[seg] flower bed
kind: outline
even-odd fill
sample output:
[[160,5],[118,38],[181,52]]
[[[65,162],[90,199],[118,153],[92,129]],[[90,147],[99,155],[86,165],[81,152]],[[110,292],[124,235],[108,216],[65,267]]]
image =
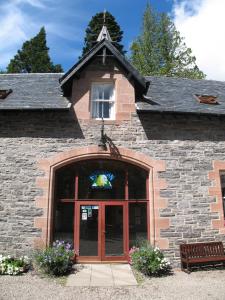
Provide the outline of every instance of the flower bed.
[[131,248],[129,253],[130,255],[130,263],[135,269],[148,276],[159,276],[167,274],[171,272],[171,267],[169,262],[164,256],[164,255],[158,247],[155,247],[151,246],[148,242],[144,242],[139,246],[141,247],[135,247],[135,246]]
[[15,258],[14,256],[9,256],[11,255],[6,256],[0,255],[0,275],[17,275],[27,271],[29,269],[30,265],[30,261],[28,257],[27,256],[23,256],[19,258]]
[[38,267],[45,273],[51,275],[59,276],[63,275],[67,273],[71,270],[73,262],[74,252],[71,247],[71,244],[67,243],[63,241],[58,241],[54,242],[52,247],[49,247],[43,250],[38,251],[35,255],[35,260]]

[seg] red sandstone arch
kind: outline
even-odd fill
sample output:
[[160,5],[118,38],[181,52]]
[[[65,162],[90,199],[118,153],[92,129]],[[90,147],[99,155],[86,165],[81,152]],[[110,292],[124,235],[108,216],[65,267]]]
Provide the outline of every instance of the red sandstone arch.
[[52,157],[40,160],[38,163],[38,168],[43,172],[43,176],[37,178],[36,183],[37,187],[42,190],[43,194],[41,197],[37,197],[35,200],[36,207],[43,209],[43,216],[34,218],[34,227],[41,229],[41,236],[34,239],[34,246],[35,248],[47,246],[50,242],[50,236],[52,223],[53,197],[54,175],[56,170],[61,167],[77,161],[96,158],[114,159],[137,165],[149,171],[149,193],[151,201],[150,202],[150,239],[151,243],[156,245],[163,249],[167,249],[169,245],[168,239],[160,237],[160,230],[168,228],[170,222],[169,218],[160,217],[160,209],[167,208],[167,199],[160,197],[160,190],[165,189],[167,185],[166,181],[158,176],[158,172],[165,171],[165,162],[160,160],[155,160],[144,154],[130,149],[117,147],[117,154],[110,152],[110,150],[104,151],[100,151],[97,146],[90,146],[86,147],[78,148],[56,154]]

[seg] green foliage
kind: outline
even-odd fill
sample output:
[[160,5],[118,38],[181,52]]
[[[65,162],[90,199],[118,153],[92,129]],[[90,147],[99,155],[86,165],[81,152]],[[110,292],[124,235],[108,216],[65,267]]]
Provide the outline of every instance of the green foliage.
[[138,37],[132,44],[131,49],[131,63],[144,75],[164,75],[172,77],[182,77],[196,79],[200,79],[205,78],[204,72],[200,71],[196,63],[196,59],[192,54],[192,50],[185,45],[184,40],[176,29],[174,24],[166,13],[162,13],[160,14],[155,12],[148,2],[143,18],[143,22],[141,34]]
[[71,250],[71,245],[68,243],[63,242],[65,241],[56,241],[53,245],[52,247],[49,247],[43,250],[38,251],[35,255],[35,260],[40,269],[45,273],[51,275],[59,276],[63,275],[67,273],[71,270],[72,264],[72,259],[74,255],[74,251]]
[[63,71],[60,64],[54,65],[51,60],[48,53],[49,49],[46,43],[46,33],[44,27],[42,27],[39,33],[35,37],[28,41],[24,42],[22,49],[17,52],[13,59],[11,59],[9,64],[7,68],[7,73],[55,73]]
[[[97,40],[99,34],[103,26],[104,22],[104,12],[100,12],[93,16],[87,27],[86,31],[86,35],[84,41],[84,45],[82,55],[83,56],[94,46]],[[123,54],[125,53],[123,49],[123,45],[120,43],[123,37],[123,31],[121,31],[120,27],[116,21],[114,16],[108,12],[105,12],[105,25],[106,25],[112,40],[114,42],[114,46]]]
[[165,258],[163,253],[161,252],[159,248],[155,248],[150,245],[148,241],[144,241],[139,247],[132,247],[129,252],[130,256],[130,262],[133,267],[137,270],[148,276],[159,276],[168,274],[171,272],[171,268],[170,264],[166,258]]
[[19,258],[15,258],[15,257],[9,255],[7,256],[0,255],[0,275],[17,275],[22,273],[28,270],[30,266],[30,261],[28,257],[27,256],[23,256]]

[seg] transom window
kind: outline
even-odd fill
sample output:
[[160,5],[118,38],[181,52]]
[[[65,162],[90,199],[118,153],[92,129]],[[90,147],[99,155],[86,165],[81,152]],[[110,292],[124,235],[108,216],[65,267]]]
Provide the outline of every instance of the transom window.
[[91,98],[91,110],[92,118],[99,119],[103,118],[106,119],[115,119],[115,101],[114,84],[110,83],[93,83],[92,85]]
[[93,159],[91,160],[82,161],[60,169],[56,174],[56,188],[57,186],[56,194],[57,200],[69,200],[73,201],[75,197],[75,200],[112,200],[145,201],[147,200],[146,181],[148,177],[148,172],[134,165],[118,161],[110,160]]

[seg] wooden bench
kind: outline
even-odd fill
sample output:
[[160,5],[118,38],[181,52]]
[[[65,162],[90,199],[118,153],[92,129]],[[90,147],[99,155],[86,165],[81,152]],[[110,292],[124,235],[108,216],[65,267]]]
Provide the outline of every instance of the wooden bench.
[[201,243],[185,244],[181,244],[180,247],[181,267],[182,271],[189,273],[191,272],[191,265],[203,263],[221,263],[224,265],[225,261],[225,257],[223,243],[221,242],[210,242],[208,243]]

